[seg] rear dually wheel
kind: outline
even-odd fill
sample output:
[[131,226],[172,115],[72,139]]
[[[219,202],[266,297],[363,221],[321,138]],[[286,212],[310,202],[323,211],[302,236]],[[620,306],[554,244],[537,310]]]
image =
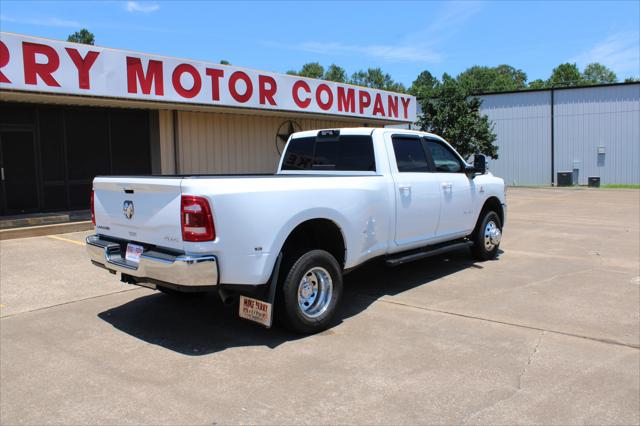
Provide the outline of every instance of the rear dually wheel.
[[336,259],[329,253],[323,250],[312,250],[299,256],[292,265],[282,283],[279,300],[282,305],[280,311],[282,324],[287,328],[293,331],[306,334],[316,333],[329,327],[342,294],[342,271]]

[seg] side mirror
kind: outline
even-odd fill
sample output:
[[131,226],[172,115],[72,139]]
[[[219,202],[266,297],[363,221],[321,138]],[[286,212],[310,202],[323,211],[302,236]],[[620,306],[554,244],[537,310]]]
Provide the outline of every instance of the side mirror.
[[473,164],[475,172],[479,174],[485,174],[486,172],[486,156],[481,154],[475,154],[474,157],[474,164]]

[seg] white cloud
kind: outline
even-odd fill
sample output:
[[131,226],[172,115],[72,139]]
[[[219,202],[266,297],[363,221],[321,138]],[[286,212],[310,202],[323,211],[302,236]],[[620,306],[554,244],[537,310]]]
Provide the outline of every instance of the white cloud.
[[38,26],[57,27],[66,27],[75,28],[82,27],[82,24],[76,21],[60,19],[55,17],[41,18],[14,18],[4,15],[0,15],[0,21],[23,24]]
[[148,13],[157,11],[160,7],[158,4],[149,2],[127,1],[125,4],[125,10],[129,12],[137,12]]
[[432,37],[442,36],[443,38],[451,36],[458,31],[475,15],[483,9],[484,3],[480,1],[452,1],[444,4],[424,32],[413,33],[412,36],[421,36],[428,35]]
[[289,46],[294,49],[323,54],[338,54],[343,55],[354,54],[359,54],[385,60],[391,62],[427,62],[432,63],[441,61],[441,55],[433,50],[427,47],[396,45],[358,45],[338,43],[307,42]]
[[403,44],[379,44],[363,45],[349,44],[338,42],[321,42],[313,41],[290,44],[281,43],[270,41],[266,41],[261,43],[268,47],[289,49],[309,52],[326,55],[339,55],[343,56],[355,54],[383,60],[388,62],[403,63],[438,63],[442,61],[442,55],[430,47],[426,46]]
[[636,31],[630,31],[628,32],[619,32],[608,37],[604,40],[596,44],[591,48],[570,59],[570,62],[576,62],[581,69],[590,63],[598,62],[610,68],[620,76],[625,75],[640,76],[640,33]]
[[409,33],[395,43],[389,44],[352,44],[340,42],[325,42],[311,41],[289,44],[270,41],[266,41],[261,44],[269,47],[291,49],[329,55],[361,55],[383,60],[388,62],[405,63],[426,63],[430,64],[443,62],[444,54],[440,53],[436,47],[437,44],[451,37],[461,29],[463,25],[483,8],[483,2],[447,2],[436,13],[432,20],[433,23],[422,30]]

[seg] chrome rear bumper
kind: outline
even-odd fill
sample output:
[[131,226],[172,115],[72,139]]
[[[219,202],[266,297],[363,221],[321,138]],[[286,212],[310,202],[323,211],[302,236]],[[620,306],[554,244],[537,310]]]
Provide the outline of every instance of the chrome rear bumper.
[[103,239],[98,235],[92,235],[86,238],[86,247],[90,258],[93,263],[112,272],[119,272],[135,278],[136,283],[148,282],[153,284],[166,283],[179,286],[196,287],[207,287],[217,285],[219,277],[217,259],[214,255],[193,255],[183,254],[175,255],[153,250],[146,250],[141,254],[139,263],[134,263],[125,259],[120,243]]

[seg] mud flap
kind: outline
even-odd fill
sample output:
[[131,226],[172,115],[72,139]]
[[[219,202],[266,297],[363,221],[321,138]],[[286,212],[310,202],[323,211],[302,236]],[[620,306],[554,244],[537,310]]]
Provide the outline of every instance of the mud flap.
[[239,301],[239,316],[244,319],[255,322],[262,325],[267,328],[271,328],[273,321],[273,309],[278,282],[279,272],[282,260],[283,254],[279,253],[271,278],[266,290],[261,297],[257,298],[241,295]]

